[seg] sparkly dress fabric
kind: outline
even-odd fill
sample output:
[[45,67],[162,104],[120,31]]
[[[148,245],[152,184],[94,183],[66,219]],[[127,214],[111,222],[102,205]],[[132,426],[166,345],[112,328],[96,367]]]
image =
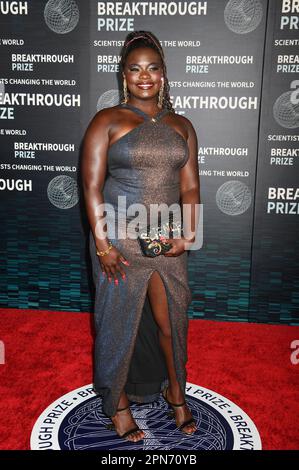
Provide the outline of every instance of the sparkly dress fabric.
[[[143,117],[143,122],[113,143],[108,151],[107,175],[103,190],[105,206],[108,237],[129,262],[130,266],[121,265],[126,273],[126,281],[118,275],[119,282],[118,286],[102,275],[92,232],[90,231],[89,244],[95,288],[94,314],[96,335],[94,353],[94,388],[102,397],[103,412],[108,416],[114,416],[121,393],[124,388],[130,400],[142,403],[155,400],[167,383],[167,371],[164,357],[160,348],[158,338],[158,328],[153,317],[147,293],[148,283],[152,274],[157,271],[163,281],[167,297],[169,317],[171,326],[174,361],[177,378],[184,394],[186,381],[187,341],[188,320],[187,311],[192,297],[188,283],[187,252],[177,257],[166,257],[162,255],[152,258],[143,256],[138,240],[129,236],[119,237],[118,228],[128,228],[128,223],[136,217],[126,211],[131,204],[143,204],[149,215],[150,204],[180,204],[180,171],[188,159],[188,147],[184,138],[170,126],[163,122],[163,117],[170,111],[164,108],[156,115],[154,120],[140,109],[129,104],[119,104]],[[125,214],[125,225],[117,221],[119,213]],[[118,205],[120,196],[125,203]]]

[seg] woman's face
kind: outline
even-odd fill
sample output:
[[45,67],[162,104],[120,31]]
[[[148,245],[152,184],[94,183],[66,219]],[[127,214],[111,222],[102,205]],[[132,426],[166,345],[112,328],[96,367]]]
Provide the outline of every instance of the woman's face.
[[126,79],[129,92],[138,99],[149,99],[155,97],[159,92],[161,85],[161,80],[163,76],[162,64],[160,56],[157,52],[150,48],[144,47],[143,47],[132,50],[127,57],[124,69],[124,75]]

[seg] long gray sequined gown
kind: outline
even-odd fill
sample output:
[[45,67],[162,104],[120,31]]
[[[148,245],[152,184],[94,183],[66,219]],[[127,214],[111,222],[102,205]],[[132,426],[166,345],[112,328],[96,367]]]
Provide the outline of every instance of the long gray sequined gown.
[[[158,398],[160,392],[167,383],[165,360],[158,343],[158,328],[153,318],[147,294],[148,282],[154,271],[158,272],[164,284],[167,296],[176,374],[184,394],[186,383],[187,337],[188,322],[187,310],[192,298],[188,282],[187,262],[188,256],[186,250],[182,255],[175,257],[166,257],[162,255],[152,258],[142,255],[138,240],[129,237],[122,239],[117,236],[117,228],[113,235],[114,219],[110,217],[108,208],[106,217],[108,236],[129,262],[130,266],[121,265],[126,273],[126,281],[118,275],[119,282],[118,287],[102,275],[92,232],[90,231],[90,249],[95,287],[95,302],[94,309],[96,336],[94,354],[95,362],[94,388],[102,397],[103,411],[108,417],[115,414],[122,389],[126,390],[129,399],[139,402],[153,401]],[[126,208],[133,203],[143,203],[149,212],[150,204],[164,204],[180,203],[180,170],[188,160],[188,147],[185,139],[161,119],[170,111],[164,108],[155,116],[155,120],[133,105],[124,103],[119,105],[140,115],[144,118],[143,122],[113,143],[108,150],[108,171],[103,191],[105,205],[110,204],[114,208],[117,222],[118,196],[126,196]],[[127,215],[126,224],[133,218]]]

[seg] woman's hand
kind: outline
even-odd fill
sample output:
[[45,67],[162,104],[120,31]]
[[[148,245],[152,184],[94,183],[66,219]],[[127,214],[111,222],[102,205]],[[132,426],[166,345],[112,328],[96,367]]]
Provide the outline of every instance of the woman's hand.
[[167,243],[172,245],[171,249],[164,253],[164,256],[169,257],[175,256],[179,256],[184,253],[184,251],[188,249],[192,243],[190,240],[183,238],[172,238],[174,239],[168,238],[160,237],[164,243]]
[[126,280],[126,275],[120,263],[122,263],[129,267],[129,263],[116,247],[113,247],[107,255],[97,257],[100,258],[99,259],[103,275],[107,275],[109,282],[111,282],[113,276],[115,285],[118,285],[117,273],[119,272],[123,280]]

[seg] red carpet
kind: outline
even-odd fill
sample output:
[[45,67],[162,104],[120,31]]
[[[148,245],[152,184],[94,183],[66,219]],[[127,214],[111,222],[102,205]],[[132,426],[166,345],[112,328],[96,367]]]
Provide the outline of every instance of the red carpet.
[[[208,388],[223,395],[237,404],[248,414],[258,428],[264,449],[299,449],[299,436],[296,429],[299,418],[298,394],[299,386],[299,365],[293,365],[290,360],[290,345],[292,341],[299,338],[299,327],[279,326],[194,320],[190,322],[189,337],[188,381]],[[0,364],[0,390],[1,394],[0,417],[0,450],[28,449],[31,430],[40,413],[55,399],[73,389],[92,382],[92,368],[91,363],[92,351],[91,318],[89,314],[36,311],[7,309],[0,311],[1,317],[0,339],[5,345],[6,360],[4,365]]]

